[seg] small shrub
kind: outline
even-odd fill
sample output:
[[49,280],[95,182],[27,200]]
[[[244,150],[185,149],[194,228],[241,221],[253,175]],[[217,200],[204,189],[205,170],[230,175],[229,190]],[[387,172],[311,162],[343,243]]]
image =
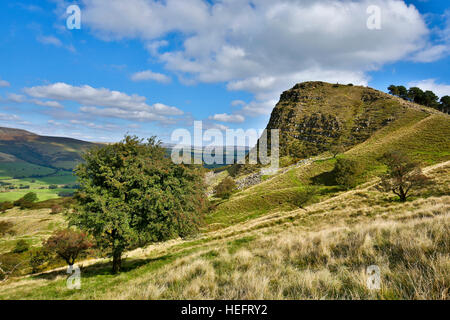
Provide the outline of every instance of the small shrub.
[[228,199],[236,189],[236,184],[234,180],[230,177],[227,177],[221,181],[214,189],[214,192],[215,196],[224,199]]
[[18,240],[14,249],[13,248],[13,253],[22,253],[28,251],[30,249],[30,245],[29,244],[26,240],[22,239]]
[[37,194],[33,192],[30,192],[26,194],[21,198],[15,201],[14,201],[13,205],[16,206],[20,207],[20,209],[28,209],[33,208],[33,204],[38,200]]
[[48,252],[52,252],[56,254],[60,257],[65,260],[68,265],[73,265],[75,261],[80,254],[93,246],[93,244],[86,233],[69,229],[55,231],[53,234],[48,240],[44,242],[44,247]]
[[358,183],[360,177],[364,170],[362,164],[355,160],[343,158],[338,158],[336,162],[335,166],[333,170],[333,175],[335,180],[337,184],[341,185],[348,189],[355,187]]

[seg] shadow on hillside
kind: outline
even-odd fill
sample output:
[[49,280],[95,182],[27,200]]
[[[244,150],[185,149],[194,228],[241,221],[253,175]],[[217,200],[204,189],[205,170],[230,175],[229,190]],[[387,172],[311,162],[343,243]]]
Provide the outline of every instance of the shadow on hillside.
[[329,172],[324,172],[313,177],[311,179],[314,185],[334,186],[338,185],[337,184],[334,176],[333,171],[327,171]]
[[[113,276],[112,269],[112,261],[107,261],[103,262],[98,262],[92,265],[84,266],[80,265],[81,277],[84,278],[88,278],[95,277],[101,275],[105,275]],[[121,271],[118,275],[132,271],[144,265],[152,263],[162,263],[165,261],[170,259],[173,255],[164,255],[164,256],[153,258],[140,259],[136,258],[127,258],[122,261],[122,267]],[[61,276],[69,276],[65,269],[63,270],[57,270],[45,273],[31,276],[36,279],[53,280]]]

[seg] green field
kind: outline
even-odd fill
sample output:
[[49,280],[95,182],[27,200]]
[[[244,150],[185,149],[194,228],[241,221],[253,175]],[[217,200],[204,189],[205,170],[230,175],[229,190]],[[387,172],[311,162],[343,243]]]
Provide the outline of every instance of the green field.
[[14,201],[19,199],[29,192],[33,192],[37,194],[38,198],[38,201],[46,201],[44,200],[59,198],[58,193],[62,191],[71,192],[75,191],[75,189],[67,189],[63,188],[51,189],[39,189],[29,188],[31,189],[18,190],[2,192],[0,194],[0,202],[7,201]]
[[[27,177],[15,179],[9,177],[0,179],[0,183],[4,184],[0,188],[0,202],[5,201],[15,201],[22,197],[29,192],[35,192],[38,197],[38,201],[42,201],[50,199],[59,198],[58,193],[62,191],[69,192],[73,192],[75,189],[67,188],[61,188],[65,185],[74,185],[76,182],[76,177],[71,172],[63,171],[49,171],[50,175],[43,177]],[[36,170],[40,171],[42,167],[36,166],[34,167],[26,167],[32,175],[36,175]],[[54,185],[58,188],[49,189],[49,185]],[[0,168],[4,168],[5,163],[0,163]],[[9,186],[14,186],[14,189],[9,189]],[[21,168],[21,163],[18,163],[18,167]],[[22,187],[28,187],[26,189]]]

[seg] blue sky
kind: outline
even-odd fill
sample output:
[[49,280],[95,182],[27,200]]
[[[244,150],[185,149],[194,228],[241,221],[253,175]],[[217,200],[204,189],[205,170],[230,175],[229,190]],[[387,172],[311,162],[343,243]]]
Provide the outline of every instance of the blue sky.
[[[126,132],[143,137],[158,135],[164,142],[170,142],[171,132],[178,128],[192,129],[193,120],[202,120],[204,128],[250,128],[263,129],[280,94],[298,82],[313,80],[367,85],[385,91],[389,84],[417,85],[441,95],[450,95],[450,9],[448,0],[413,1],[385,0],[315,0],[255,1],[151,0],[85,0],[77,1],[50,0],[46,1],[1,1],[0,9],[0,126],[20,128],[45,135],[67,136],[92,141],[118,141]],[[75,3],[81,8],[81,29],[68,30],[66,7]],[[366,23],[370,15],[365,9],[374,4],[380,11],[379,28],[369,29]]]

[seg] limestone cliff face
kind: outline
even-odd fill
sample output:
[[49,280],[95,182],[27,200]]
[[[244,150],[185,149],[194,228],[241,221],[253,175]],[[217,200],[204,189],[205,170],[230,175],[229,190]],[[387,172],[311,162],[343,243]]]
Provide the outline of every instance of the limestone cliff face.
[[289,153],[288,146],[294,141],[299,141],[303,146],[305,156],[315,155],[329,149],[331,145],[339,142],[349,147],[365,141],[376,131],[392,122],[403,114],[407,106],[401,103],[394,97],[374,89],[360,86],[330,84],[322,82],[304,82],[296,85],[291,89],[282,93],[279,101],[273,110],[266,129],[280,129],[280,145],[282,155]]

